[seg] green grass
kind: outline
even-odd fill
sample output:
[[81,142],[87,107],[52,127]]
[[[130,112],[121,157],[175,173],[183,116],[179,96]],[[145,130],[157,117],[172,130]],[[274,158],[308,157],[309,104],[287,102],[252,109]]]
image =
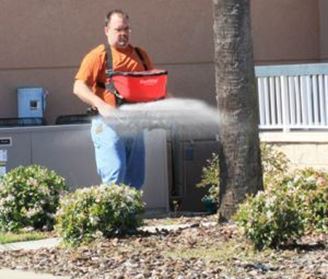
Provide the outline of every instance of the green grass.
[[209,246],[196,246],[192,248],[186,249],[181,249],[181,247],[177,247],[165,253],[167,257],[168,256],[172,258],[181,258],[188,259],[195,258],[202,259],[206,261],[217,261],[223,263],[228,263],[235,260],[237,258],[242,261],[252,261],[257,260],[261,261],[263,258],[270,257],[271,251],[270,249],[264,250],[260,252],[255,250],[253,246],[249,245],[244,242],[236,240],[230,240],[224,243],[212,244]]
[[0,232],[0,244],[4,244],[8,243],[25,241],[36,240],[44,239],[49,237],[49,233],[45,232],[22,232],[18,233],[6,232]]
[[[236,240],[232,239],[225,242],[213,243],[206,245],[197,246],[189,248],[181,247],[176,247],[170,251],[164,252],[164,255],[174,259],[201,259],[213,266],[222,266],[229,276],[241,278],[249,278],[249,275],[246,270],[240,271],[240,267],[246,264],[252,264],[263,263],[264,265],[275,266],[277,262],[274,256],[274,251],[269,249],[260,251],[255,250],[254,247],[239,239]],[[241,272],[245,273],[241,276]]]

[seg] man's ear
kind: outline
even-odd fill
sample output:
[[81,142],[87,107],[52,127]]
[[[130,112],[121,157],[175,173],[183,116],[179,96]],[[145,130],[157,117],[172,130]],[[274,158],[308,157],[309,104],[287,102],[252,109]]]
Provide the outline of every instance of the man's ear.
[[108,26],[105,26],[104,28],[104,32],[107,36],[108,32]]

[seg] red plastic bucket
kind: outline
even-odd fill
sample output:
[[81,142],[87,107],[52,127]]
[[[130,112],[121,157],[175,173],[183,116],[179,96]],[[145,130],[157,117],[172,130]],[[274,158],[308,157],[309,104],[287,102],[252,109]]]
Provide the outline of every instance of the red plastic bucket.
[[131,102],[146,102],[153,101],[164,98],[166,96],[167,88],[167,71],[163,70],[150,70],[152,71],[134,72],[116,72],[112,73],[112,80],[116,88],[119,93],[126,101]]

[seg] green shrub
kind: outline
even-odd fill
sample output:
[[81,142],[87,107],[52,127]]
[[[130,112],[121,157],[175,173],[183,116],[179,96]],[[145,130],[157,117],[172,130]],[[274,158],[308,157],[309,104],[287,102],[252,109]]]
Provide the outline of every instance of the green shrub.
[[[261,192],[254,197],[249,197],[240,207],[234,218],[240,227],[242,227],[247,237],[252,240],[257,248],[269,247],[277,247],[291,241],[294,241],[306,231],[328,232],[328,174],[323,172],[308,168],[291,172],[289,169],[289,161],[284,153],[270,145],[261,143],[261,150],[262,163],[265,192]],[[207,165],[203,168],[202,181],[196,186],[201,187],[210,186],[208,194],[203,199],[211,199],[215,200],[220,190],[217,186],[219,182],[219,159],[217,155],[213,155],[211,159],[207,161]]]
[[142,199],[142,192],[124,185],[108,185],[104,184],[102,185],[79,189],[63,198],[60,204],[60,208],[57,213],[57,223],[56,228],[66,244],[73,246],[89,242],[100,236],[107,237],[118,235],[127,234],[135,231],[138,226],[142,224],[140,216],[144,209],[144,205]]
[[296,170],[280,178],[280,183],[273,187],[267,188],[265,192],[260,192],[254,197],[249,197],[240,207],[235,216],[235,220],[243,229],[247,237],[252,240],[257,248],[269,246],[277,247],[287,242],[295,240],[306,231],[328,233],[328,177],[327,173],[308,168],[300,170]]
[[37,165],[32,165],[25,167],[21,166],[12,170],[0,178],[0,231],[17,231],[25,227],[32,227],[35,229],[52,229],[54,223],[56,210],[59,204],[60,195],[64,193],[66,186],[64,179],[52,171]]
[[290,162],[287,157],[284,153],[278,150],[273,146],[265,143],[261,143],[260,148],[261,146],[261,159],[263,174],[263,180],[264,188],[273,187],[277,184],[279,184],[282,178],[289,170],[289,164]]
[[293,189],[296,201],[299,209],[304,219],[305,227],[307,231],[314,231],[328,233],[328,174],[322,171],[311,169],[313,168],[304,168],[306,169],[296,170],[291,174],[285,176],[282,180],[282,186]]
[[235,221],[243,230],[247,238],[249,238],[254,244],[256,248],[261,249],[265,247],[276,247],[295,240],[303,234],[304,228],[303,216],[300,214],[297,203],[292,189],[282,188],[280,189],[273,189],[258,193],[255,197],[248,197],[244,203],[240,205],[239,209],[234,217]]
[[[263,173],[264,183],[265,188],[269,187],[273,187],[281,180],[289,166],[289,161],[284,153],[278,150],[269,144],[261,143],[260,147],[261,149],[261,156]],[[202,168],[201,181],[195,187],[209,187],[208,193],[201,199],[204,201],[209,201],[218,202],[219,192],[220,189],[219,184],[219,179],[220,175],[219,170],[219,159],[218,154],[213,153],[211,158],[206,161],[206,165]]]
[[204,202],[208,201],[213,203],[217,203],[218,202],[219,192],[219,159],[217,154],[213,153],[211,158],[207,160],[206,165],[202,170],[201,181],[195,186],[198,187],[209,187],[208,192],[208,194],[203,197],[202,200]]

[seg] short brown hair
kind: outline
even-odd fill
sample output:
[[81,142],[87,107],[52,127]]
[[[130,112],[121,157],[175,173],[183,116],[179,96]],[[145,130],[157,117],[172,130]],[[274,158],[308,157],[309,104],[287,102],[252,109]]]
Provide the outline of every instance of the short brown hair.
[[114,10],[109,11],[106,16],[105,19],[105,26],[108,26],[109,22],[110,22],[111,18],[114,14],[117,14],[128,20],[129,18],[128,14],[123,11],[118,9],[114,9]]

